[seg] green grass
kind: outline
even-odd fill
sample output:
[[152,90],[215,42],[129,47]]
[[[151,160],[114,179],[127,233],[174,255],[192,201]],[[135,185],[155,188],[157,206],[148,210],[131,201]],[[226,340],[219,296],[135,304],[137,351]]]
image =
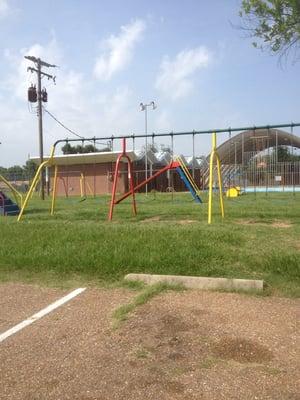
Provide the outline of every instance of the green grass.
[[[156,194],[156,199],[151,195],[138,195],[138,216],[133,218],[129,200],[116,207],[113,223],[107,222],[108,197],[92,198],[80,203],[78,198],[58,199],[55,217],[51,217],[48,212],[50,202],[33,199],[23,220],[19,224],[14,217],[0,217],[1,242],[0,247],[0,280],[39,282],[58,285],[72,285],[76,283],[110,285],[119,281],[128,273],[148,273],[264,279],[273,294],[292,296],[300,296],[300,196],[287,193],[266,195],[249,194],[235,199],[225,199],[226,218],[223,222],[219,216],[217,198],[214,204],[215,213],[212,226],[207,225],[207,204],[200,205],[193,202],[188,194],[175,194],[172,201],[172,194]],[[288,227],[281,226],[284,222]]]
[[127,320],[129,314],[135,310],[138,307],[146,303],[156,296],[166,291],[171,290],[180,291],[185,289],[179,285],[171,285],[163,282],[152,285],[146,286],[143,291],[136,296],[133,301],[127,304],[121,306],[115,310],[113,314],[114,323],[113,325],[116,329],[123,321]]

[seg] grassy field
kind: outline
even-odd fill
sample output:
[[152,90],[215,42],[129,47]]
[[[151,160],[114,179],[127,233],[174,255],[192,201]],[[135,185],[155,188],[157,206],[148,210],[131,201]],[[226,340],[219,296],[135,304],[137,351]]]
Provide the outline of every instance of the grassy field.
[[130,201],[117,205],[113,223],[107,223],[108,197],[91,198],[80,203],[78,198],[58,199],[56,215],[52,218],[48,212],[50,201],[32,200],[23,221],[18,224],[15,217],[0,217],[1,242],[0,247],[0,280],[40,282],[65,285],[78,283],[109,284],[119,282],[128,272],[137,272],[264,279],[268,286],[267,293],[289,296],[300,296],[300,197],[291,193],[260,195],[248,194],[237,199],[225,200],[226,219],[222,222],[218,214],[218,203],[216,198],[214,206],[216,215],[211,226],[207,226],[207,203],[200,205],[193,202],[188,194],[175,194],[172,200],[172,194],[138,195],[138,217],[132,218]]

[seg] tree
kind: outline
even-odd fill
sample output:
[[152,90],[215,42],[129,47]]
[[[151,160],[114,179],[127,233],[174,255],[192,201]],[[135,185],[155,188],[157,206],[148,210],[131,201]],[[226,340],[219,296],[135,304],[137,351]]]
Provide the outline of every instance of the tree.
[[24,176],[25,178],[29,179],[33,178],[37,170],[37,166],[35,162],[32,160],[27,160],[25,165],[23,166]]
[[[278,146],[277,150],[277,160],[279,162],[293,162],[298,161],[300,160],[300,156],[299,155],[295,155],[292,153],[291,152],[289,148],[284,146]],[[273,149],[273,153],[275,153],[276,151],[275,149]]]
[[268,49],[273,53],[281,56],[290,54],[291,49],[295,51],[294,55],[296,60],[300,47],[300,0],[242,0],[240,12],[240,16],[243,20],[243,29],[249,32],[250,36],[259,40],[253,42],[254,47],[259,48],[263,50]]
[[24,172],[22,167],[17,165],[7,168],[7,172],[9,176],[13,177],[13,179],[23,179],[23,172]]
[[111,148],[109,147],[108,146],[101,149],[99,149],[95,146],[93,144],[89,144],[84,146],[80,145],[73,146],[69,143],[67,143],[61,148],[64,155],[65,154],[80,154],[87,153],[102,152],[106,152],[111,151]]
[[61,149],[63,153],[64,154],[75,154],[75,148],[68,143],[67,142],[64,146],[63,145]]

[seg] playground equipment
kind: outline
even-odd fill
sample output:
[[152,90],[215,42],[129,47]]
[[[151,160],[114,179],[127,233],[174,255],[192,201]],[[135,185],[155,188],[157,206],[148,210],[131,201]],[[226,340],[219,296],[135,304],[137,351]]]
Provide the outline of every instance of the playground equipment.
[[21,193],[6,179],[1,175],[0,176],[0,182],[2,182],[9,188],[13,195],[15,200],[15,203],[20,207],[22,206],[23,202],[23,197]]
[[[199,195],[199,190],[194,180],[180,157],[176,157],[176,161],[173,161],[163,168],[158,171],[154,174],[140,183],[136,186],[134,186],[133,177],[133,171],[132,164],[130,159],[126,153],[126,140],[124,137],[122,141],[123,145],[122,152],[117,159],[114,177],[113,187],[109,213],[108,220],[111,221],[113,216],[114,206],[118,204],[127,198],[132,195],[132,201],[133,212],[135,216],[137,212],[136,210],[135,193],[140,189],[151,181],[155,179],[160,175],[170,170],[175,169],[179,174],[181,178],[197,203],[203,203]],[[119,163],[122,158],[126,158],[128,162],[128,169],[130,185],[130,190],[119,198],[120,199],[116,200],[116,190],[119,172]]]
[[87,188],[91,196],[94,196],[94,193],[91,187],[88,182],[88,180],[87,182],[83,173],[81,173],[80,176],[80,190],[81,198],[82,200],[86,198],[87,194]]
[[216,135],[215,131],[212,135],[212,150],[210,155],[209,174],[209,188],[208,211],[208,224],[211,224],[212,218],[212,207],[213,191],[213,187],[214,165],[214,159],[216,159],[217,172],[218,176],[219,195],[220,203],[221,215],[223,219],[224,217],[224,208],[223,197],[222,182],[221,165],[219,156],[216,150]]
[[109,219],[111,222],[113,215],[114,205],[120,202],[120,198],[118,202],[115,201],[115,200],[117,184],[120,166],[120,162],[122,158],[126,159],[128,163],[128,173],[130,185],[130,190],[127,194],[127,196],[122,199],[124,199],[130,195],[132,195],[132,204],[133,214],[136,215],[137,213],[136,207],[135,194],[136,188],[134,188],[133,175],[133,170],[132,163],[130,158],[126,153],[126,140],[127,139],[123,138],[122,143],[122,152],[118,157],[116,163],[114,178],[113,184],[111,201],[110,205],[109,214]]
[[7,196],[1,191],[0,192],[0,215],[7,216],[14,216],[19,214],[20,210],[20,209],[17,203],[15,203]]
[[[122,136],[107,136],[86,138],[74,139],[63,139],[56,141],[52,147],[49,159],[43,162],[39,167],[33,180],[22,206],[18,219],[20,221],[29,202],[35,186],[37,183],[42,171],[45,167],[55,165],[54,154],[58,144],[76,142],[91,142],[95,144],[98,141],[110,140],[112,149],[115,140],[124,139],[131,139],[134,147],[135,145],[135,140],[145,138],[158,138],[167,137],[171,138],[171,148],[173,154],[173,139],[177,137],[182,137],[184,136],[192,138],[193,149],[192,158],[195,159],[195,149],[194,140],[196,136],[200,135],[213,134],[214,140],[216,139],[216,134],[223,133],[228,133],[231,141],[231,134],[234,132],[249,131],[253,132],[254,138],[257,131],[265,129],[269,130],[290,127],[292,132],[294,127],[300,127],[300,123],[287,123],[289,124],[284,124],[231,128],[208,130],[202,130],[183,132],[153,133],[151,135],[143,134],[133,134]],[[211,223],[212,200],[213,160],[216,156],[216,146],[211,155],[210,178],[210,183],[209,216],[209,223]],[[163,173],[169,169],[176,168],[176,162],[178,168],[180,166],[178,161],[172,161],[174,162],[158,173]],[[224,217],[224,209],[222,195],[220,195],[220,204],[222,215]],[[221,175],[221,170],[219,165],[218,171],[218,175]],[[220,164],[220,157],[217,158],[217,165]],[[155,179],[156,173],[148,179]],[[294,191],[295,182],[293,180],[292,185]],[[52,195],[52,202],[55,201],[55,196]],[[222,189],[219,184],[220,193],[222,194]],[[121,201],[120,199],[114,202],[117,203]],[[220,176],[218,181],[222,181]],[[138,190],[137,186],[134,190]],[[235,145],[235,150],[238,148]],[[242,140],[242,147],[244,144]],[[129,193],[127,197],[131,194]]]
[[226,197],[229,198],[233,198],[237,197],[241,195],[241,188],[238,186],[233,187],[229,188],[226,192]]
[[24,211],[26,208],[28,203],[31,198],[35,188],[41,176],[41,174],[43,170],[46,166],[50,166],[53,165],[53,159],[55,150],[55,146],[53,146],[51,150],[50,156],[49,159],[41,163],[38,168],[36,172],[36,174],[28,191],[26,195],[25,199],[23,203],[17,220],[20,221],[22,218]]
[[[81,200],[85,199],[87,195],[87,189],[91,196],[94,196],[94,193],[91,187],[88,182],[85,178],[84,174],[79,172],[79,176],[77,178],[79,179],[79,183],[80,193]],[[62,176],[61,177],[59,172],[57,172],[57,177],[55,178],[62,182],[62,183],[66,199],[67,198],[69,197],[69,193],[74,189],[68,185],[68,177],[66,180],[66,178]],[[79,171],[74,171],[77,172]]]

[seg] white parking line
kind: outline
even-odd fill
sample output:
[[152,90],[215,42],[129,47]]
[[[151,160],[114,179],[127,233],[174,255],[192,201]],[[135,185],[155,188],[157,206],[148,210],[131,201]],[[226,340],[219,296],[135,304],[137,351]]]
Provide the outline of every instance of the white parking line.
[[16,325],[0,335],[0,343],[4,341],[6,339],[34,322],[39,319],[40,319],[51,312],[72,299],[87,289],[85,288],[78,288],[67,295],[56,301],[40,311],[29,318]]

